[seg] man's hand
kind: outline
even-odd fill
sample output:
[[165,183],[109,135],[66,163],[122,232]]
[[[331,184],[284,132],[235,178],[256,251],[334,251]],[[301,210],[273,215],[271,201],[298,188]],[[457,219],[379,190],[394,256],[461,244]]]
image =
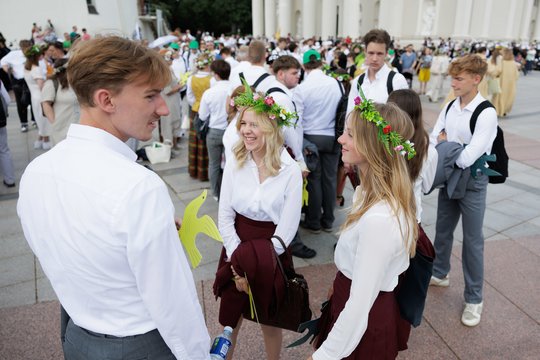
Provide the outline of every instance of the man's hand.
[[438,143],[440,143],[444,141],[447,141],[447,135],[445,129],[442,129],[439,134],[437,138]]

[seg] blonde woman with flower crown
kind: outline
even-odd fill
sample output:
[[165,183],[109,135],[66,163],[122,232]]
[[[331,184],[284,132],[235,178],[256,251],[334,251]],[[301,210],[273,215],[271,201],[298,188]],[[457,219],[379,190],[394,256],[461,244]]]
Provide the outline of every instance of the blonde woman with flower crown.
[[356,165],[360,170],[361,185],[357,187],[351,210],[347,217],[335,250],[335,263],[339,271],[329,291],[329,302],[322,312],[316,344],[317,349],[309,359],[384,359],[395,358],[400,350],[406,349],[410,326],[400,315],[394,292],[398,282],[398,277],[409,267],[409,258],[414,254],[417,229],[413,190],[406,162],[416,154],[411,143],[406,140],[413,136],[414,128],[407,114],[395,104],[374,105],[370,102],[357,98],[355,107],[347,119],[344,134],[337,139],[342,146],[342,162]]
[[298,230],[301,210],[302,177],[300,168],[284,147],[284,138],[280,127],[290,125],[293,115],[284,111],[270,96],[254,93],[245,84],[246,90],[234,99],[239,112],[237,127],[240,137],[233,149],[233,159],[227,159],[223,176],[218,216],[220,232],[223,238],[224,245],[219,262],[214,285],[214,294],[220,298],[219,321],[222,325],[234,328],[232,338],[233,345],[229,351],[228,360],[232,359],[238,333],[242,323],[242,314],[250,313],[249,291],[253,297],[258,320],[261,324],[267,358],[271,360],[279,359],[282,345],[282,329],[265,325],[263,319],[273,319],[286,290],[283,278],[274,258],[278,255],[285,269],[292,267],[292,260],[288,246]]
[[187,85],[187,98],[191,109],[190,114],[190,125],[188,151],[188,172],[191,177],[203,181],[208,181],[208,167],[209,165],[208,152],[205,139],[198,139],[194,125],[194,119],[198,112],[203,93],[215,83],[215,80],[210,73],[210,66],[212,59],[208,53],[204,52],[197,57],[195,64],[198,70],[195,74],[188,78]]

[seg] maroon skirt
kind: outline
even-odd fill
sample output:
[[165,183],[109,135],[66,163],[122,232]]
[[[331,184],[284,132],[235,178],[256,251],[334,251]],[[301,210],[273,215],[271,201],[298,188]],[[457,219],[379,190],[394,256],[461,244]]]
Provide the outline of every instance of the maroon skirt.
[[[276,225],[271,222],[255,221],[237,213],[235,220],[235,229],[241,241],[231,258],[231,262],[226,262],[226,253],[224,247],[222,250],[213,287],[215,296],[221,298],[219,313],[219,321],[221,325],[235,328],[240,317],[249,307],[249,299],[246,293],[238,291],[233,280],[232,265],[238,275],[247,277],[254,299],[259,318],[271,318],[278,309],[278,305],[284,296],[285,286],[282,275],[277,267],[276,255],[271,238],[275,231]],[[283,254],[279,257],[285,269],[292,266],[290,257]]]
[[[386,292],[380,291],[369,313],[367,327],[365,332],[358,345],[350,355],[344,359],[352,360],[367,359],[395,359],[399,351],[407,349],[407,343],[410,331],[410,324],[401,318],[395,296],[395,292]],[[327,306],[323,309],[319,325],[319,334],[316,341],[316,348],[319,348],[326,339],[338,317],[343,309],[350,295],[351,280],[340,272],[338,272],[333,284],[333,293]]]

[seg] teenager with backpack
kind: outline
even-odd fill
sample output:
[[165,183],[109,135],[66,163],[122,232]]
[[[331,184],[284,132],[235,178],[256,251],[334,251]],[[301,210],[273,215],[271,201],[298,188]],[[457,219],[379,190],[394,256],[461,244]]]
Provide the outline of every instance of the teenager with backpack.
[[[480,106],[485,106],[487,100],[478,92],[478,86],[487,70],[487,63],[478,56],[470,54],[457,59],[451,63],[448,72],[452,78],[451,85],[457,99],[442,110],[431,134],[430,141],[437,146],[438,152],[442,142],[454,142],[461,149],[452,168],[463,169],[463,173],[468,177],[458,197],[455,190],[451,197],[446,187],[439,190],[435,239],[434,244],[436,253],[430,285],[445,287],[449,286],[450,259],[453,241],[453,234],[460,217],[462,217],[463,233],[462,262],[465,286],[464,295],[465,304],[461,319],[462,323],[467,326],[476,326],[480,322],[483,306],[484,236],[482,231],[486,202],[488,178],[484,171],[483,155],[491,153],[493,143],[497,134],[497,113],[491,104],[478,114],[475,110]],[[472,117],[477,117],[475,128],[471,130],[470,122]]]
[[390,46],[391,39],[389,34],[385,30],[379,29],[372,29],[363,37],[366,51],[366,58],[365,63],[368,67],[366,72],[353,80],[348,100],[347,115],[351,112],[355,105],[353,100],[359,96],[359,88],[361,87],[366,98],[372,100],[377,103],[386,103],[388,96],[393,90],[402,89],[407,89],[408,85],[406,79],[402,74],[392,71],[390,67],[385,63],[385,59]]

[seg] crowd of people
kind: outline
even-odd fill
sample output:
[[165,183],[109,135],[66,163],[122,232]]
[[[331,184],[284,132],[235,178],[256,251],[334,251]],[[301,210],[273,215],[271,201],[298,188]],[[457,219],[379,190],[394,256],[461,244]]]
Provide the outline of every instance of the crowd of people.
[[[285,293],[275,262],[277,256],[287,269],[293,267],[290,254],[303,258],[315,257],[317,253],[300,239],[299,226],[314,234],[335,231],[335,208],[351,202],[335,248],[336,279],[329,287],[328,304],[322,312],[315,351],[310,359],[394,358],[406,348],[411,325],[401,317],[395,294],[419,240],[427,237],[422,228],[422,195],[432,191],[441,162],[466,174],[456,187],[439,189],[433,274],[429,285],[448,287],[453,233],[461,216],[463,225],[464,306],[460,321],[468,327],[479,324],[483,307],[483,224],[488,176],[477,170],[483,154],[489,154],[497,131],[497,116],[506,116],[511,110],[519,71],[513,49],[460,44],[441,39],[437,45],[428,38],[418,54],[411,44],[402,49],[385,30],[371,30],[359,40],[320,41],[312,38],[297,42],[285,37],[273,41],[175,32],[177,40],[150,49],[149,43],[110,36],[69,35],[70,43],[38,43],[52,32],[50,23],[46,36],[36,27],[32,41],[22,40],[19,49],[5,53],[0,63],[11,81],[1,87],[13,90],[23,133],[37,126],[36,149],[49,150],[30,164],[21,179],[18,212],[27,240],[40,261],[62,305],[62,342],[66,356],[95,359],[113,355],[121,344],[124,354],[137,355],[147,352],[164,358],[207,359],[210,342],[191,274],[176,231],[179,224],[165,185],[154,172],[134,162],[148,141],[162,141],[176,150],[187,132],[189,176],[210,183],[213,198],[219,202],[218,226],[224,242],[213,290],[220,299],[219,323],[234,328],[230,359],[252,296],[262,319],[275,317]],[[424,128],[420,95],[438,102],[442,97],[444,77],[451,76],[451,88],[432,133]],[[0,108],[0,146],[5,186],[16,186],[12,166],[5,159],[7,106]],[[267,359],[279,359],[283,330],[261,323]],[[486,99],[493,103],[480,113],[474,133],[469,128],[469,118]],[[353,199],[343,199],[345,178],[350,177],[355,189]],[[304,181],[309,197],[306,207],[301,205]],[[419,87],[413,89],[413,77],[418,76]]]

